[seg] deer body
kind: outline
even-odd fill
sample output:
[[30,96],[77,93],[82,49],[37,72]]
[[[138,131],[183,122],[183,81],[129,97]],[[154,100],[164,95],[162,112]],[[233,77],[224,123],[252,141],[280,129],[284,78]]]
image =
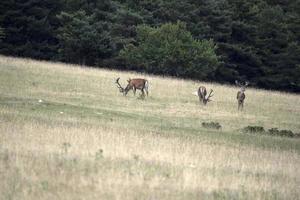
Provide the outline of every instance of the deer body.
[[204,86],[200,86],[198,90],[198,94],[199,100],[201,103],[205,97],[207,93],[206,88]]
[[240,90],[237,93],[238,109],[239,110],[243,110],[244,105],[244,101],[246,97],[245,92],[247,85],[248,87],[249,82],[245,82],[245,84],[243,84],[239,83],[237,80],[235,81],[236,85],[240,86]]
[[213,96],[212,92],[214,91],[211,89],[209,94],[206,98],[207,92],[207,91],[205,87],[204,86],[200,86],[197,93],[199,98],[199,101],[203,103],[205,106],[207,103],[207,102],[211,101],[210,98],[211,97]]
[[133,90],[134,96],[136,93],[136,89],[141,90],[141,91],[144,96],[144,90],[146,91],[147,97],[148,95],[148,81],[146,79],[142,79],[139,78],[135,79],[129,79],[128,81],[128,85],[126,86],[124,95],[127,95],[128,91]]
[[244,92],[245,91],[238,91],[237,96],[238,106],[238,110],[243,110],[244,101],[246,96]]
[[149,85],[147,80],[145,79],[138,78],[134,79],[131,79],[127,80],[128,83],[126,87],[124,89],[118,82],[120,78],[119,77],[116,81],[116,82],[121,93],[123,93],[124,96],[126,96],[129,91],[132,90],[133,90],[134,96],[136,93],[136,89],[141,90],[143,98],[145,95],[145,91],[148,97],[148,89]]

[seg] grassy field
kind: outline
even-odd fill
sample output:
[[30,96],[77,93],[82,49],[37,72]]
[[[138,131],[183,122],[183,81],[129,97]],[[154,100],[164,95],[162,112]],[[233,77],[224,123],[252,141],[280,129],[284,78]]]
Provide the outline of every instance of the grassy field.
[[[256,134],[248,134],[241,132],[242,128],[249,125],[262,126],[266,129],[275,127],[300,132],[300,95],[252,89],[246,90],[245,110],[237,113],[236,93],[238,88],[222,85],[106,70],[100,70],[56,63],[42,62],[0,56],[0,199],[143,199],[300,199],[300,139]],[[133,96],[131,91],[126,98],[120,94],[114,83],[116,77],[121,77],[120,81],[124,86],[127,78],[144,77],[150,81],[150,95],[144,101]],[[215,92],[213,99],[206,107],[200,105],[196,96],[191,95],[201,85],[205,85],[208,89],[213,88]],[[201,122],[219,122],[222,126],[222,130],[203,129]]]

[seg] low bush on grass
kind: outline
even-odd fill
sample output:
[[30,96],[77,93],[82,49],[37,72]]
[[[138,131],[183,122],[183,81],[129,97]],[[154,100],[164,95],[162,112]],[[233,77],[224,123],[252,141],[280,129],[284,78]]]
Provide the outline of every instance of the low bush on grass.
[[222,126],[217,122],[202,122],[202,127],[212,129],[217,129],[217,130],[222,128]]
[[278,128],[272,128],[268,130],[268,134],[273,135],[283,136],[288,137],[299,137],[300,135],[299,133],[295,133],[290,130],[278,130]]
[[264,127],[258,126],[248,126],[244,128],[243,127],[243,132],[248,133],[261,133],[265,132]]
[[264,127],[258,126],[249,126],[245,127],[241,130],[245,133],[253,133],[268,134],[274,136],[291,137],[299,138],[300,136],[300,134],[298,133],[294,133],[293,131],[289,130],[280,130],[277,128],[272,128],[267,131],[265,131]]

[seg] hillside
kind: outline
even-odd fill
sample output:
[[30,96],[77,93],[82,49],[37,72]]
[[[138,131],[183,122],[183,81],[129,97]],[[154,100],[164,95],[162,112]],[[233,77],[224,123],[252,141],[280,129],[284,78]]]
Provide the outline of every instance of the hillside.
[[[246,89],[245,110],[237,113],[236,93],[238,88],[223,85],[116,71],[100,70],[65,64],[45,62],[0,56],[0,199],[299,199],[300,167],[300,139],[285,137],[245,133],[240,130],[247,126],[262,126],[267,130],[271,128],[285,129],[298,133],[300,129],[300,95],[253,89]],[[134,97],[131,91],[125,98],[113,83],[118,76],[123,86],[129,77],[143,77],[148,79],[150,84],[150,95],[143,100]],[[197,98],[192,94],[201,85],[205,85],[208,89],[212,88],[215,94],[206,107],[200,105]],[[219,122],[222,126],[221,130],[202,128],[202,122]]]
[[99,67],[105,66],[116,69],[125,69],[148,73],[200,80],[212,80],[219,83],[231,84],[237,79],[250,81],[254,87],[260,88],[300,93],[300,44],[300,1],[289,0],[154,0],[50,0],[44,1],[29,0],[25,1],[0,1],[0,55],[23,57]]

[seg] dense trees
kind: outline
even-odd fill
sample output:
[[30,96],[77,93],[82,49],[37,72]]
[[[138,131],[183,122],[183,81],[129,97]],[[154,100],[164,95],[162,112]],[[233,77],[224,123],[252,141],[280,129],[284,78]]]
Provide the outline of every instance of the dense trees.
[[4,29],[0,27],[0,42],[4,37]]
[[94,14],[89,16],[87,15],[85,11],[80,10],[70,14],[63,12],[58,16],[62,24],[58,31],[58,37],[61,45],[59,49],[61,58],[66,61],[71,62],[90,65],[94,65],[99,59],[104,59],[110,57],[112,53],[112,48],[111,39],[109,35],[109,29],[108,25],[104,22],[95,20],[96,16]]
[[186,30],[185,24],[181,22],[177,22],[176,24],[167,23],[158,28],[154,28],[144,25],[137,26],[137,45],[135,46],[131,44],[127,45],[121,52],[120,55],[131,65],[141,66],[141,68],[153,73],[175,76],[188,77],[196,79],[206,79],[215,71],[218,64],[218,60],[214,50],[215,50],[214,43],[210,40],[202,40],[202,41],[193,39],[191,33]]
[[60,0],[42,1],[28,0],[30,1],[14,0],[8,0],[6,1],[1,1],[0,6],[0,26],[4,28],[5,37],[3,39],[0,46],[0,53],[9,55],[30,57],[44,59],[54,59],[57,55],[57,46],[58,44],[55,30],[58,26],[58,22],[55,16],[58,14],[61,6]]
[[231,83],[236,79],[247,79],[254,86],[272,89],[276,89],[300,92],[300,18],[299,14],[300,0],[255,0],[251,1],[245,0],[134,0],[8,0],[0,2],[0,54],[52,60],[58,60],[73,63],[136,70],[160,74]]

